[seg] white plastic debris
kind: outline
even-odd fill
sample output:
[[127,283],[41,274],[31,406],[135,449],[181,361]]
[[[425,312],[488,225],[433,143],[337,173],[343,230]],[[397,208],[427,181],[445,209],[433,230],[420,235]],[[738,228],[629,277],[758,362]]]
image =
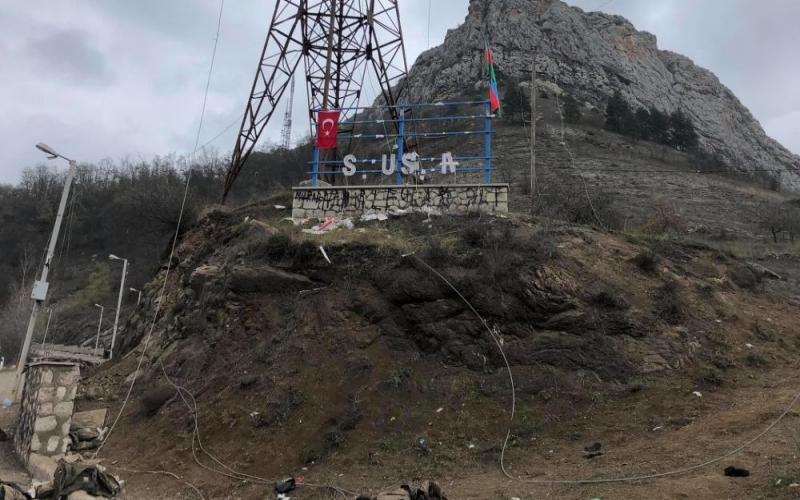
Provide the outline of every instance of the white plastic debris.
[[468,449],[474,449],[475,447],[475,445],[473,444],[469,444],[468,447]]
[[438,408],[436,411],[436,413],[441,413],[443,410],[443,408]]
[[253,411],[252,413],[251,411],[250,417],[253,418],[254,418],[259,415],[259,412],[255,411]]
[[282,493],[279,493],[276,498],[279,500],[290,500],[291,497],[288,496]]
[[326,261],[330,264],[332,264],[332,263],[325,250],[323,246],[320,246],[319,248],[322,254]]
[[663,426],[660,425],[655,427],[652,429],[653,432],[663,429]]
[[702,397],[702,394],[698,391],[694,391],[693,394],[694,396],[698,397]]
[[752,349],[754,347],[753,344],[747,343],[746,346],[747,347]]
[[377,220],[379,221],[383,221],[388,220],[388,215],[381,213],[377,214],[369,213],[368,213],[361,216],[360,220],[365,222]]
[[304,229],[303,232],[309,234],[313,234],[318,235],[338,229],[342,227],[345,227],[349,229],[353,229],[354,225],[351,219],[348,218],[344,219],[339,219],[332,217],[327,219],[324,223],[320,224],[309,229]]
[[297,218],[288,217],[281,219],[281,222],[286,221],[290,221],[292,222],[294,226],[299,226],[308,223],[309,219],[303,218]]
[[274,208],[278,210],[282,210],[286,209],[286,207],[282,205],[275,205]]

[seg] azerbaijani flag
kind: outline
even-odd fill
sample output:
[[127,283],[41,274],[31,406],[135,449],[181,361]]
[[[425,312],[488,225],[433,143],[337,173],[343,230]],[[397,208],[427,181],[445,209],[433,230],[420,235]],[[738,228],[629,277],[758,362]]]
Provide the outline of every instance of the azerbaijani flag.
[[494,66],[493,54],[487,40],[485,51],[490,81],[489,83],[491,110],[491,112],[499,116],[501,107]]

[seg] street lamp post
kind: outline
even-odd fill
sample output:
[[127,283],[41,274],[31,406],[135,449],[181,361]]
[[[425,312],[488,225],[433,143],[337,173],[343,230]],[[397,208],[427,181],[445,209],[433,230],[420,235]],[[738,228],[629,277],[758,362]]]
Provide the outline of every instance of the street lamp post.
[[108,257],[112,260],[123,260],[123,270],[118,299],[117,307],[113,329],[112,338],[109,354],[109,359],[112,359],[116,336],[118,328],[118,324],[123,294],[126,275],[127,274],[128,260],[112,254]]
[[102,322],[104,310],[104,307],[98,304],[94,304],[95,307],[99,307],[100,309],[100,317],[98,325],[96,341],[95,350],[95,355],[97,355],[97,353],[99,345],[99,339],[101,331]]
[[137,303],[137,307],[140,303],[142,291],[136,289],[132,287],[130,289],[131,292],[138,292]]
[[59,235],[72,182],[75,176],[77,168],[77,162],[59,154],[49,146],[43,143],[37,143],[36,148],[45,153],[49,159],[61,158],[68,161],[69,166],[55,222],[40,279],[34,283],[32,295],[33,304],[25,339],[19,359],[15,378],[13,400],[20,394],[23,380],[23,373],[27,360],[38,314],[42,305],[46,298],[49,284],[47,280]]

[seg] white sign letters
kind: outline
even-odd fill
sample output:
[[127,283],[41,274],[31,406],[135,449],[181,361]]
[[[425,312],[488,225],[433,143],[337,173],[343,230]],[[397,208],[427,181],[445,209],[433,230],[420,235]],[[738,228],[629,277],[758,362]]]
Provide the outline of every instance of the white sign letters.
[[[415,152],[406,152],[401,159],[401,172],[405,175],[412,175],[418,173],[422,170],[420,167],[419,155]],[[382,154],[381,165],[381,170],[384,175],[391,175],[395,174],[397,166],[397,160],[396,156],[393,152],[388,158],[386,154]],[[454,160],[450,152],[442,153],[442,159],[440,165],[442,174],[455,173],[459,163]],[[343,159],[342,174],[348,177],[355,175],[357,158],[352,154],[348,154]]]

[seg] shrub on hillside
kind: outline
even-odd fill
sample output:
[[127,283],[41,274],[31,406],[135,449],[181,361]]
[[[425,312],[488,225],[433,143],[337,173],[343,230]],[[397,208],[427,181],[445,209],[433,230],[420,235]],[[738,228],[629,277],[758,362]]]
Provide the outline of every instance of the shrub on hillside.
[[674,281],[667,281],[659,290],[655,298],[655,312],[657,317],[671,324],[677,324],[683,321],[685,317],[685,304],[681,294],[682,291],[679,284]]
[[643,271],[649,273],[657,273],[659,258],[655,253],[648,249],[636,255],[633,259],[634,264]]
[[684,234],[688,231],[688,223],[686,219],[674,203],[660,197],[657,201],[654,213],[650,216],[641,228],[642,232],[649,234],[656,234],[658,235],[671,234],[679,235]]

